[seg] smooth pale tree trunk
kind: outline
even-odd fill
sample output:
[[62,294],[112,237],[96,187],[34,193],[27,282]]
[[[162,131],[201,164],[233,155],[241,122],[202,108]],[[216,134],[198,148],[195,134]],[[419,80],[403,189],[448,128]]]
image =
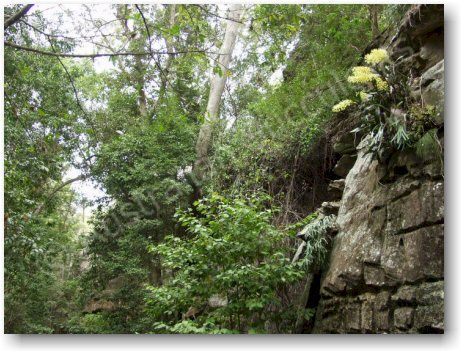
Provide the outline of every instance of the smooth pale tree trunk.
[[194,165],[193,174],[198,185],[199,189],[206,176],[208,161],[208,154],[210,150],[212,141],[212,132],[214,124],[219,120],[219,111],[222,94],[224,90],[228,74],[229,65],[232,59],[232,55],[241,25],[240,21],[243,8],[243,4],[234,4],[230,5],[228,18],[223,43],[219,53],[218,64],[221,70],[221,74],[215,72],[212,77],[210,85],[210,91],[206,110],[204,118],[204,123],[202,124],[196,144],[196,160]]

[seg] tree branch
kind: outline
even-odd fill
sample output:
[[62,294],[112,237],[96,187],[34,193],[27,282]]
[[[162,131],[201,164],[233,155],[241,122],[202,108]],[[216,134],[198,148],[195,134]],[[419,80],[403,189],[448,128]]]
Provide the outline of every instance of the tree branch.
[[[92,40],[95,38],[100,37],[104,37],[104,36],[104,34],[97,34],[95,33],[92,35],[78,37],[74,37],[57,34],[47,33],[26,21],[22,19],[20,21],[37,32],[45,36],[52,38],[60,38],[75,41],[88,40]],[[109,21],[99,27],[97,27],[97,31],[98,30],[105,25],[121,20],[117,18],[117,19]],[[114,36],[116,35],[107,34],[106,36]]]
[[150,34],[149,27],[148,27],[146,19],[139,5],[135,4],[135,6],[137,10],[141,16],[145,27],[148,39],[149,47],[149,53],[153,53],[152,52],[151,35]]
[[[67,68],[64,64],[62,60],[58,55],[56,58],[65,72],[68,78],[74,93],[75,99],[78,106],[82,112],[84,116],[91,126],[92,129],[95,134],[95,137],[97,137],[97,130],[92,120],[88,115],[81,102],[79,98],[78,92],[73,78]],[[47,40],[49,41],[52,51],[56,53],[56,51],[52,41],[50,37],[47,36]]]
[[152,42],[150,33],[148,25],[145,17],[139,5],[135,4],[135,6],[142,18],[146,31],[148,39],[149,47],[149,51],[150,55],[154,61],[156,66],[163,77],[162,82],[165,80],[168,80],[165,73],[157,59],[154,56],[152,50]]
[[224,17],[212,12],[203,6],[198,4],[192,4],[192,6],[194,6],[198,7],[205,12],[208,13],[208,14],[221,19],[227,20],[241,24],[243,24],[243,22],[235,19],[236,18],[228,17]]
[[33,4],[27,4],[15,14],[4,21],[4,30],[11,26],[17,22],[24,16],[26,15],[29,10],[33,7]]
[[80,175],[76,177],[65,181],[53,189],[49,195],[47,196],[46,200],[35,209],[33,213],[34,215],[38,215],[44,208],[45,206],[55,194],[61,190],[65,187],[70,184],[78,181],[82,181],[86,179],[86,176],[82,175]]
[[107,53],[85,54],[75,54],[54,52],[46,51],[29,47],[21,46],[14,43],[4,41],[4,45],[18,50],[22,50],[48,56],[60,57],[81,58],[92,58],[103,57],[126,56],[149,56],[153,54],[164,55],[172,55],[194,53],[209,53],[205,50],[200,49],[191,50],[187,50],[172,52],[167,51],[145,52],[125,52]]

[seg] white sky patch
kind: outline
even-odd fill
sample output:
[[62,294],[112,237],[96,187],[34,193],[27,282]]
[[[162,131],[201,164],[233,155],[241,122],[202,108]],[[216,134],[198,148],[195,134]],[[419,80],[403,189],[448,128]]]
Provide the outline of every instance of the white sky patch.
[[269,81],[270,85],[276,85],[282,82],[283,78],[283,68],[279,68],[270,76]]
[[[80,22],[86,15],[86,11],[82,4],[58,4],[50,6],[49,4],[35,4],[29,14],[40,13],[48,20],[52,21],[60,16],[64,16],[64,20],[59,28],[60,32],[68,36],[76,37],[83,36],[89,36],[101,34],[107,34],[113,32],[115,27],[112,25],[105,26],[99,33],[93,28],[85,30],[85,25],[81,32],[76,27],[83,24]],[[111,8],[111,4],[88,4],[91,8],[91,14],[92,18],[103,23],[115,20],[114,10]],[[98,74],[115,68],[108,57],[98,57],[93,59],[93,67]],[[96,53],[95,45],[83,39],[73,52],[75,54],[79,54]]]
[[[95,201],[99,198],[106,196],[106,193],[94,182],[89,179],[82,181],[78,181],[71,184],[71,188],[76,192],[84,196],[90,201]],[[72,167],[66,172],[65,180],[70,179],[77,177],[82,174],[79,169]]]

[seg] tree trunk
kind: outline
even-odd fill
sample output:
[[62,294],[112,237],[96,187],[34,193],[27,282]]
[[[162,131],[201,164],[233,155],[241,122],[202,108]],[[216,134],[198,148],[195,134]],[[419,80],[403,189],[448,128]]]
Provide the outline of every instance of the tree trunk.
[[374,39],[380,34],[379,27],[378,19],[381,6],[379,5],[374,5],[370,4],[372,5],[368,5],[369,11],[369,15],[371,23],[372,37],[372,39]]
[[[145,73],[145,68],[141,56],[136,56],[134,68],[135,68],[135,83],[138,95],[138,109],[141,117],[146,118],[147,116],[147,101],[145,91],[144,89],[145,81],[144,77]],[[131,11],[126,3],[123,5],[117,5],[117,16],[124,19],[123,24],[123,32],[125,36],[129,42],[129,48],[136,47],[137,41],[141,41],[142,39],[137,37],[137,33],[138,29],[130,30],[127,20],[129,15]]]
[[147,118],[147,103],[146,96],[144,88],[145,83],[144,78],[144,67],[140,56],[135,57],[135,69],[137,77],[138,99],[139,107],[139,111],[140,115],[144,118]]
[[[174,27],[176,20],[175,22],[176,16],[176,4],[171,4],[170,6],[169,19],[169,27],[170,29]],[[168,75],[168,72],[170,68],[174,55],[170,54],[167,58],[164,71],[165,71],[165,75]],[[170,37],[166,37],[168,38],[165,38],[166,47],[168,52],[174,52],[175,49],[173,45],[172,41]],[[166,76],[162,76],[161,84],[161,91],[165,90],[167,81],[167,77]]]
[[297,317],[293,333],[296,334],[301,334],[303,331],[303,327],[305,320],[305,315],[304,315],[309,296],[310,294],[311,286],[313,282],[314,274],[310,272],[306,276],[303,288],[303,291],[299,300],[296,304],[297,312]]
[[210,85],[210,91],[204,121],[200,129],[199,135],[196,144],[196,159],[193,170],[195,180],[198,184],[200,188],[206,176],[208,161],[208,154],[211,147],[213,126],[218,121],[221,98],[226,82],[228,76],[227,74],[233,51],[235,46],[238,33],[241,25],[239,22],[243,8],[243,4],[232,4],[229,9],[229,16],[230,20],[227,20],[227,25],[222,46],[220,50],[218,61],[218,65],[222,73],[214,73]]

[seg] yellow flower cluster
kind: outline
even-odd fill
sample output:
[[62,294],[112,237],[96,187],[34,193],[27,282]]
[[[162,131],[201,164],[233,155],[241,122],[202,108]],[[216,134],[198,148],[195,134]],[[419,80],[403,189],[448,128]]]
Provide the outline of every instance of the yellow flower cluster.
[[375,80],[376,85],[378,90],[381,91],[387,91],[388,89],[388,83],[383,79],[379,77],[376,77]]
[[[365,61],[368,66],[357,66],[352,68],[352,74],[347,79],[349,83],[362,85],[366,85],[366,90],[373,89],[374,85],[378,91],[385,92],[389,90],[389,83],[375,70],[371,66],[377,65],[384,62],[389,61],[389,55],[385,49],[373,49],[370,53],[365,56]],[[357,103],[352,100],[346,99],[333,106],[331,111],[336,112],[343,111],[352,105]],[[362,102],[368,101],[372,95],[366,91],[362,90],[356,94]]]
[[388,90],[388,83],[376,73],[369,67],[365,66],[357,66],[352,69],[352,75],[348,77],[348,82],[355,84],[365,84],[375,82],[378,90],[380,91],[384,91]]
[[367,101],[370,97],[370,93],[369,95],[368,93],[364,91],[360,91],[358,94],[358,97],[359,95],[361,101],[363,102]]
[[346,109],[350,106],[354,104],[355,104],[355,102],[349,99],[348,99],[340,101],[338,104],[337,104],[333,106],[332,111],[336,113],[336,112],[340,112],[345,110]]
[[366,66],[356,66],[358,67],[353,67],[352,71],[352,75],[347,78],[348,82],[356,84],[365,84],[371,82],[378,76],[377,74],[373,72],[371,68]]
[[365,62],[370,65],[375,65],[389,60],[389,57],[387,51],[383,49],[373,49],[370,53],[365,56]]

